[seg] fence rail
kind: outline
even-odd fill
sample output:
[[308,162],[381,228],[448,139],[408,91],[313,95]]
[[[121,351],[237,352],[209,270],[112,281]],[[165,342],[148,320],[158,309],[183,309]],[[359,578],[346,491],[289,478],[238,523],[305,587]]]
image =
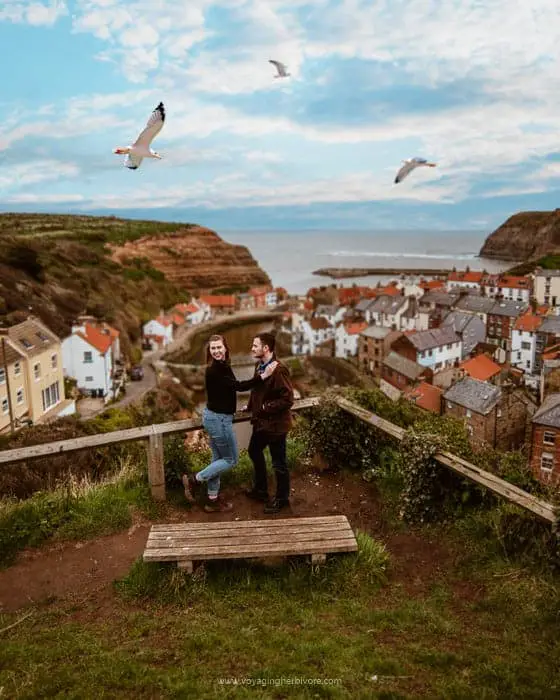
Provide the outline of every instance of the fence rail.
[[[139,440],[147,440],[149,482],[153,497],[157,500],[165,500],[165,485],[163,440],[166,435],[195,431],[202,428],[201,420],[181,420],[176,421],[87,436],[8,450],[0,451],[0,466],[44,457],[61,455],[80,450]],[[440,452],[433,457],[436,461],[464,477],[486,488],[508,501],[530,512],[549,524],[556,525],[557,521],[556,508],[553,504],[543,501],[506,481],[449,452]],[[342,397],[338,397],[335,402],[343,410],[400,441],[406,435],[406,430]],[[292,410],[297,411],[317,406],[320,402],[319,396],[295,401]],[[234,415],[234,423],[250,421],[250,414],[239,412]]]

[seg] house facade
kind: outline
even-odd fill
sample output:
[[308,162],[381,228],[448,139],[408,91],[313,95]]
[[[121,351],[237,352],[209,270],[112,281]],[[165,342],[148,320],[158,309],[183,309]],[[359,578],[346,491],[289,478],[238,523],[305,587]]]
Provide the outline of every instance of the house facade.
[[391,351],[383,361],[382,366],[380,385],[380,389],[388,396],[394,400],[398,399],[404,391],[424,381],[431,383],[433,373],[430,368],[424,367],[393,351]]
[[63,366],[64,375],[74,378],[77,383],[77,388],[93,397],[102,398],[107,402],[113,398],[113,366],[111,350],[111,338],[87,323],[82,326],[73,326],[71,335],[64,339],[62,344]]
[[152,343],[152,346],[156,346],[156,348],[163,348],[168,346],[173,340],[173,326],[172,319],[166,316],[161,315],[156,318],[149,321],[143,325],[143,331],[144,337]]
[[383,361],[390,351],[393,342],[402,336],[401,331],[395,331],[388,327],[380,326],[370,326],[359,332],[358,345],[358,364],[361,369],[379,379],[381,377]]
[[30,316],[26,321],[8,328],[4,338],[4,348],[10,345],[15,352],[11,353],[7,350],[7,359],[11,356],[11,362],[2,374],[4,381],[0,388],[3,392],[1,413],[3,422],[8,418],[9,427],[9,408],[7,390],[8,382],[10,386],[10,396],[12,400],[12,413],[14,418],[27,419],[36,423],[75,413],[74,401],[65,400],[62,364],[62,351],[60,339],[37,318]]
[[531,449],[530,466],[534,477],[545,483],[560,484],[560,393],[551,393],[545,398],[543,403],[535,413],[531,422]]
[[472,271],[467,270],[463,271],[453,271],[447,276],[446,287],[447,291],[458,291],[462,290],[473,291],[480,293],[484,273],[479,271]]
[[483,321],[476,315],[469,314],[465,312],[455,310],[449,312],[444,318],[441,323],[440,328],[449,327],[453,329],[461,339],[462,343],[462,359],[468,357],[479,342],[484,342],[486,337],[486,327]]
[[527,311],[528,305],[526,304],[514,301],[496,301],[488,314],[487,327],[487,341],[500,347],[505,352],[505,361],[511,360],[512,342],[512,332],[518,318]]
[[537,267],[534,272],[533,289],[534,296],[539,304],[544,304],[558,309],[560,302],[560,270],[548,270]]
[[334,341],[334,356],[340,358],[344,358],[348,359],[357,357],[358,353],[358,348],[359,334],[368,327],[366,321],[350,322],[345,322],[341,321],[336,327]]
[[458,365],[462,355],[462,341],[452,327],[448,327],[437,328],[421,331],[408,335],[404,335],[393,343],[393,350],[413,361],[423,366],[431,368],[434,373],[438,371]]

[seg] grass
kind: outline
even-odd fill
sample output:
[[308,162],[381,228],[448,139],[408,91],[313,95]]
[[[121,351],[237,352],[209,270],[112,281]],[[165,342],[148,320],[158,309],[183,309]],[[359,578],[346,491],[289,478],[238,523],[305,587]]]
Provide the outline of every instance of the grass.
[[[111,614],[99,617],[94,603],[76,608],[75,603],[37,608],[32,616],[4,634],[0,658],[0,686],[9,698],[57,697],[74,698],[288,698],[484,698],[488,700],[559,697],[557,618],[554,613],[558,600],[543,583],[522,573],[507,579],[489,578],[486,599],[470,603],[454,598],[454,569],[421,594],[412,595],[404,585],[387,584],[388,557],[384,548],[365,534],[359,534],[359,554],[335,557],[318,570],[297,559],[277,569],[258,564],[216,562],[192,578],[169,565],[135,563],[127,577],[115,584],[117,595]],[[0,628],[13,622],[13,616],[0,616]],[[540,601],[537,606],[527,604],[528,594]]]
[[65,483],[53,491],[39,492],[24,500],[0,499],[0,566],[11,565],[19,551],[30,546],[37,546],[49,539],[67,540],[90,538],[117,532],[131,525],[133,508],[138,508],[149,514],[154,512],[155,506],[151,499],[147,481],[136,462],[129,458],[122,461],[120,467],[115,473],[101,481],[94,482],[88,478],[77,479],[70,475]]

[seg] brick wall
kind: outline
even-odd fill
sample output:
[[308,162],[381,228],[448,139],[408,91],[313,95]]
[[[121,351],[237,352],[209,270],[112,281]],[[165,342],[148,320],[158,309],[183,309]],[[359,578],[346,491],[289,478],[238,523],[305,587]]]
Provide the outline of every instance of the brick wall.
[[[532,441],[530,467],[535,478],[547,483],[560,484],[560,430],[557,428],[533,424],[532,429]],[[548,454],[553,456],[553,463],[551,472],[546,471],[541,468],[543,453]],[[554,444],[545,444],[544,439],[546,431],[548,437],[554,436]]]

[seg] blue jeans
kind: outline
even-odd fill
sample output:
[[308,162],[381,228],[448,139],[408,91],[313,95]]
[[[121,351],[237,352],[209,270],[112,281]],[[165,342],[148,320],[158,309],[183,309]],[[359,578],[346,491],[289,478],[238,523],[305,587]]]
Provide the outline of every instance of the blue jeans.
[[203,409],[203,426],[209,436],[213,459],[210,465],[197,474],[197,480],[207,482],[208,492],[208,497],[217,497],[220,489],[220,474],[234,467],[238,460],[238,449],[235,434],[233,428],[233,415],[216,413],[207,408]]

